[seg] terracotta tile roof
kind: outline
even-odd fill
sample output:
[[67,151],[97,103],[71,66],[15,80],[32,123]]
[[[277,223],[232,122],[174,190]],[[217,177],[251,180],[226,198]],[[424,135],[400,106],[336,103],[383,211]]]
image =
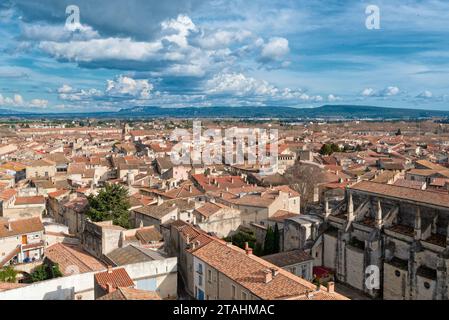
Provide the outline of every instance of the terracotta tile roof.
[[89,205],[88,200],[86,197],[82,196],[79,196],[69,201],[64,204],[64,207],[75,211],[76,212],[83,212],[88,206]]
[[427,160],[420,160],[416,161],[416,163],[419,166],[429,169],[434,170],[447,170],[449,169],[445,167],[438,164],[433,163]]
[[17,197],[15,203],[15,205],[21,205],[38,204],[45,204],[45,200],[44,196],[31,196],[29,197]]
[[290,251],[282,252],[279,253],[263,256],[261,258],[277,266],[282,267],[288,266],[300,263],[307,261],[313,260],[313,257],[309,254],[302,250],[294,250]]
[[449,194],[438,193],[424,190],[420,190],[397,186],[377,183],[368,181],[362,181],[349,188],[357,191],[367,192],[380,195],[385,197],[394,198],[401,200],[407,200],[421,203],[431,205],[444,207],[449,209]]
[[107,267],[101,262],[82,249],[82,248],[61,243],[57,243],[52,245],[45,250],[45,254],[46,258],[53,262],[58,264],[61,271],[65,276],[72,275],[75,271],[81,273],[104,270]]
[[159,253],[148,248],[137,246],[131,244],[124,247],[117,248],[110,252],[106,255],[109,260],[116,266],[122,266],[124,265],[149,261],[159,260],[163,258]]
[[299,197],[300,195],[300,193],[294,190],[288,186],[286,185],[279,185],[281,186],[277,186],[273,187],[274,190],[281,191],[289,194],[289,197]]
[[[244,250],[231,245],[224,244],[218,241],[211,241],[193,252],[193,255],[198,258],[250,291],[254,295],[264,300],[296,299],[316,290],[315,285],[280,268],[264,260],[253,255],[247,255]],[[266,282],[266,273],[276,272],[270,281]],[[335,293],[335,299],[345,298]]]
[[39,160],[35,160],[30,162],[29,165],[30,167],[34,167],[51,166],[55,166],[56,163],[52,161],[45,159],[41,159]]
[[48,193],[48,196],[52,198],[57,198],[64,195],[68,195],[70,192],[69,190],[62,189],[52,192]]
[[393,184],[393,185],[398,186],[416,189],[422,189],[425,184],[425,182],[413,180],[397,179]]
[[119,287],[114,291],[103,296],[96,300],[161,300],[161,298],[157,292],[152,291],[148,291],[132,288]]
[[287,219],[298,216],[300,214],[291,212],[284,210],[277,210],[273,215],[268,218],[268,220],[279,222],[283,222],[286,218]]
[[20,283],[16,283],[0,282],[0,292],[9,290],[24,287],[28,285],[29,284]]
[[107,290],[107,283],[113,287],[111,288],[126,287],[132,287],[135,285],[133,281],[128,274],[124,268],[117,268],[115,269],[109,268],[108,271],[98,273],[94,275],[95,280],[103,289]]
[[164,201],[161,205],[155,205],[145,206],[141,208],[134,209],[135,212],[155,218],[160,219],[171,212],[177,209],[180,211],[184,211],[193,210],[195,206],[195,201],[190,201],[182,199],[177,199],[173,200],[168,200]]
[[188,181],[181,184],[180,187],[161,193],[162,196],[165,197],[173,199],[178,198],[183,198],[194,197],[199,196],[204,194],[204,193],[194,186],[193,183]]
[[207,202],[202,206],[198,208],[195,209],[195,213],[196,212],[207,218],[225,208],[230,208],[222,204],[218,203]]
[[207,191],[215,191],[224,190],[227,188],[236,188],[241,187],[248,184],[239,176],[207,176],[203,174],[196,174],[192,175],[192,180],[196,181],[202,190]]
[[[30,218],[15,220],[9,222],[9,224],[7,220],[0,220],[0,238],[9,237],[13,236],[27,234],[42,231],[44,231],[44,227],[39,217]],[[11,229],[8,228],[10,224]]]
[[8,189],[1,192],[0,193],[0,199],[3,200],[7,201],[8,200],[15,196],[17,193],[18,192],[14,189]]
[[409,174],[422,176],[426,176],[441,175],[441,176],[449,178],[449,170],[442,170],[424,169],[412,169],[407,172]]
[[154,202],[155,200],[155,199],[149,196],[144,195],[137,193],[132,195],[129,198],[130,203],[132,207],[137,206],[147,206]]
[[155,226],[151,226],[147,227],[140,228],[136,231],[136,235],[137,239],[138,239],[145,243],[150,243],[154,241],[159,242],[157,241],[162,241],[163,238],[161,234],[156,228]]

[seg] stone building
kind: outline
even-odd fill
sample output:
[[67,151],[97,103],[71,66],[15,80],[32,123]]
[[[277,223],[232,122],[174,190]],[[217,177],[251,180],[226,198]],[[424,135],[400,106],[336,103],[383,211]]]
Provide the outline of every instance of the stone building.
[[311,249],[312,256],[321,256],[321,265],[334,270],[336,279],[364,292],[374,297],[382,297],[386,299],[403,299],[407,300],[430,299],[448,299],[449,291],[449,232],[449,194],[428,191],[366,181],[362,181],[347,189],[345,200],[332,210],[327,205],[323,214],[324,222],[324,231]]

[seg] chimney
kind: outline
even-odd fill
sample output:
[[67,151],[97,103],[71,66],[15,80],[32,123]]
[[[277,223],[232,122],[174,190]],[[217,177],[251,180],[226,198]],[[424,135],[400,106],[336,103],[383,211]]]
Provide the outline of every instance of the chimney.
[[8,222],[8,231],[12,231],[12,229],[11,222]]
[[189,244],[190,242],[190,235],[186,235],[186,244]]
[[271,270],[272,278],[273,278],[279,273],[278,269],[274,268],[269,269]]
[[192,191],[192,185],[191,186],[190,184],[188,189],[190,194]]
[[106,283],[107,293],[113,293],[111,292],[115,291],[111,283]]
[[112,266],[108,265],[107,269],[107,273],[110,274],[114,273],[113,272]]
[[334,293],[335,291],[335,283],[331,281],[329,283],[328,281],[327,288],[327,292],[330,293]]
[[248,242],[245,242],[245,251],[247,255],[252,255],[253,251],[251,247],[250,248]]
[[272,271],[270,270],[264,270],[264,283],[268,283],[272,280],[273,276]]
[[158,196],[157,200],[157,204],[158,206],[163,204],[163,200],[162,197]]
[[235,183],[234,182],[234,178],[232,176],[231,178],[231,184]]

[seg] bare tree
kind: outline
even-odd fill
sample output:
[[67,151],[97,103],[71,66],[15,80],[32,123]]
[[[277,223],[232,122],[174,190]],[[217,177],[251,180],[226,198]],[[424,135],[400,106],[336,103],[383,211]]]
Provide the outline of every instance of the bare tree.
[[324,170],[318,166],[309,164],[304,164],[297,161],[294,165],[287,170],[284,175],[288,182],[290,187],[301,194],[301,204],[303,208],[306,208],[309,203],[313,202],[315,188],[319,186],[317,185],[325,180]]

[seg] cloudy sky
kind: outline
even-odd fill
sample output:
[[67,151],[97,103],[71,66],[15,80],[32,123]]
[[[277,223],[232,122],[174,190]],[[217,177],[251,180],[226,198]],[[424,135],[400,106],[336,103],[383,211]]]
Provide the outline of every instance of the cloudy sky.
[[[115,0],[1,0],[0,8],[0,108],[31,111],[59,112],[115,110],[138,105],[175,107],[190,106],[274,106],[311,107],[327,104],[352,104],[449,110],[449,0],[374,0],[370,1],[306,0],[254,0],[168,0],[164,1],[132,0],[127,1]],[[366,8],[370,5],[378,6],[380,14],[380,29],[368,29]],[[66,9],[70,4],[79,7],[80,21],[70,20],[68,25]]]

